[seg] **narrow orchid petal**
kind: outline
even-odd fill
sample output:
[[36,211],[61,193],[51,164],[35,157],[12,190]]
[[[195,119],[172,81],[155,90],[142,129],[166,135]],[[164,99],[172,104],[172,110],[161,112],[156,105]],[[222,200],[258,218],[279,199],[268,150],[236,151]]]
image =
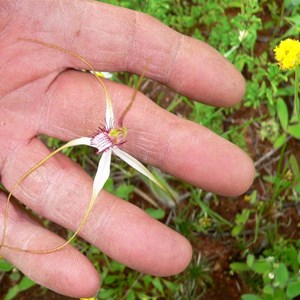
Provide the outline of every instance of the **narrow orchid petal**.
[[103,153],[99,162],[98,168],[94,179],[93,190],[92,194],[94,198],[96,198],[100,191],[102,189],[110,174],[110,165],[111,161],[112,149],[108,149],[107,151],[103,152]]
[[170,193],[167,188],[163,186],[153,174],[142,164],[136,159],[127,153],[118,148],[114,148],[113,151],[114,154],[123,160],[129,165],[148,178],[161,188],[163,190],[169,194],[171,194]]
[[87,208],[82,218],[78,227],[71,237],[64,243],[61,245],[55,248],[46,250],[36,251],[32,253],[48,253],[56,251],[61,249],[71,242],[77,235],[84,225],[93,207],[99,193],[103,187],[109,176],[110,172],[110,166],[112,150],[110,149],[109,149],[102,154],[95,177],[94,182],[92,194]]
[[33,253],[50,253],[61,249],[71,242],[77,235],[84,225],[93,207],[99,193],[103,187],[109,176],[110,172],[110,166],[112,150],[110,149],[109,149],[102,154],[95,177],[94,182],[92,194],[87,208],[82,218],[78,227],[71,237],[64,243],[61,245],[52,249],[44,250],[40,250],[32,252]]
[[86,145],[91,146],[91,138],[87,137],[83,137],[79,138],[72,140],[66,144],[62,146],[64,148],[73,146],[82,145]]
[[111,99],[110,101],[109,95],[106,101],[106,129],[108,129],[108,130],[112,128],[114,128],[114,116],[112,106]]
[[110,96],[106,87],[104,83],[99,76],[96,71],[91,72],[96,76],[98,80],[101,84],[103,88],[105,93],[106,107],[106,116],[105,114],[106,129],[110,130],[108,129],[114,128],[114,116],[113,112],[112,103]]

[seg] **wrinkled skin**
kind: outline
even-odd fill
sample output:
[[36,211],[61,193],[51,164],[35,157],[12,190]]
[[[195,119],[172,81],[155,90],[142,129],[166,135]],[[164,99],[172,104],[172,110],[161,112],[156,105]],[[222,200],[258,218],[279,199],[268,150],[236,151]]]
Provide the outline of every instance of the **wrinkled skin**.
[[[81,136],[91,136],[104,119],[105,100],[103,91],[92,75],[73,70],[86,67],[80,61],[64,53],[18,39],[24,37],[49,42],[74,51],[87,58],[96,69],[104,71],[126,71],[141,74],[146,61],[150,59],[146,76],[163,83],[189,97],[215,106],[230,106],[241,100],[245,87],[243,77],[217,51],[205,44],[175,32],[151,17],[140,13],[90,1],[81,0],[25,0],[0,0],[0,166],[1,182],[9,191],[20,176],[50,152],[36,136],[43,133],[66,141]],[[226,196],[234,196],[245,192],[252,183],[254,172],[253,164],[246,154],[233,145],[201,126],[173,115],[160,108],[139,92],[137,98],[123,123],[128,129],[128,139],[122,148],[143,162],[151,164],[198,187]],[[160,276],[176,274],[185,269],[191,260],[191,245],[184,237],[151,218],[139,208],[102,190],[94,208],[80,235],[111,257],[139,271]],[[40,215],[75,231],[87,206],[92,188],[92,178],[66,156],[59,154],[32,174],[16,190],[15,197]],[[16,252],[3,247],[0,254],[37,282],[59,293],[74,297],[93,296],[101,286],[99,276],[89,261],[73,247],[67,246],[61,251],[44,255]],[[11,205],[9,212],[8,229],[6,239],[7,244],[30,249],[47,249],[62,243],[62,239],[42,227],[30,218],[17,205]],[[111,96],[117,120],[128,103],[133,92],[131,88],[105,80]],[[3,214],[6,198],[3,192],[0,196],[0,230],[3,225]]]

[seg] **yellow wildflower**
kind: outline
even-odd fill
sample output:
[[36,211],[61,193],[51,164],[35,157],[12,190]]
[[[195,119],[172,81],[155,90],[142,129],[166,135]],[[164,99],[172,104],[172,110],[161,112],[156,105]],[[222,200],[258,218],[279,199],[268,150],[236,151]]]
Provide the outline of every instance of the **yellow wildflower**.
[[275,54],[275,58],[277,61],[281,69],[292,69],[300,65],[300,41],[288,38],[280,42],[280,43],[274,50]]

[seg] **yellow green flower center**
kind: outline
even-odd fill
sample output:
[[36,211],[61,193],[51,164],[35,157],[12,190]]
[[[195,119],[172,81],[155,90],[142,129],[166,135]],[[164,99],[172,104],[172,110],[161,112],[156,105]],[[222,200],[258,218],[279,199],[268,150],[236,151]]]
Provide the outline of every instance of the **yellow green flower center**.
[[108,136],[112,139],[114,144],[118,144],[123,141],[124,141],[126,137],[128,132],[127,128],[123,127],[119,128],[114,128],[109,131]]

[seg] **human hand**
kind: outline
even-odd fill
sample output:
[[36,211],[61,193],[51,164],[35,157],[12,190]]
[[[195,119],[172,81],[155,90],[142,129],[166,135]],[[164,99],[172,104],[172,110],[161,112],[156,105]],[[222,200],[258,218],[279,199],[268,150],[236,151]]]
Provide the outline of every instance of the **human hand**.
[[[78,72],[70,69],[86,67],[78,60],[64,53],[23,41],[17,38],[32,38],[62,46],[86,57],[98,71],[127,71],[139,74],[143,71],[147,59],[152,58],[147,70],[147,77],[164,83],[181,93],[206,103],[219,106],[229,106],[239,101],[244,93],[244,81],[240,74],[220,55],[208,45],[176,33],[151,17],[135,12],[95,2],[74,0],[17,1],[0,0],[0,58],[1,62],[0,101],[0,161],[1,181],[9,191],[17,179],[48,154],[48,150],[36,136],[44,134],[66,140],[82,136],[91,136],[104,119],[105,103],[104,96],[95,78],[90,74]],[[253,164],[247,156],[235,146],[199,125],[179,118],[163,110],[139,93],[125,121],[128,132],[127,143],[122,147],[141,161],[157,166],[169,173],[202,188],[227,196],[233,196],[245,192],[252,182],[254,174]],[[139,271],[160,276],[176,274],[187,266],[191,257],[191,246],[185,238],[150,217],[137,207],[102,191],[89,218],[80,235],[111,257]],[[16,189],[15,196],[27,206],[40,215],[74,231],[87,206],[92,188],[92,179],[79,167],[64,155],[58,155],[33,173]],[[99,277],[90,262],[75,249],[68,245],[60,251],[45,255],[17,252],[3,248],[0,253],[33,280],[59,293],[75,297],[92,296],[99,287]],[[30,219],[18,207],[11,207],[9,217],[6,240],[7,244],[30,249],[48,249],[62,243],[61,238],[41,227]],[[133,91],[128,87],[107,81],[106,85],[110,93],[117,121],[130,99]],[[1,222],[2,227],[5,196],[0,194]]]

